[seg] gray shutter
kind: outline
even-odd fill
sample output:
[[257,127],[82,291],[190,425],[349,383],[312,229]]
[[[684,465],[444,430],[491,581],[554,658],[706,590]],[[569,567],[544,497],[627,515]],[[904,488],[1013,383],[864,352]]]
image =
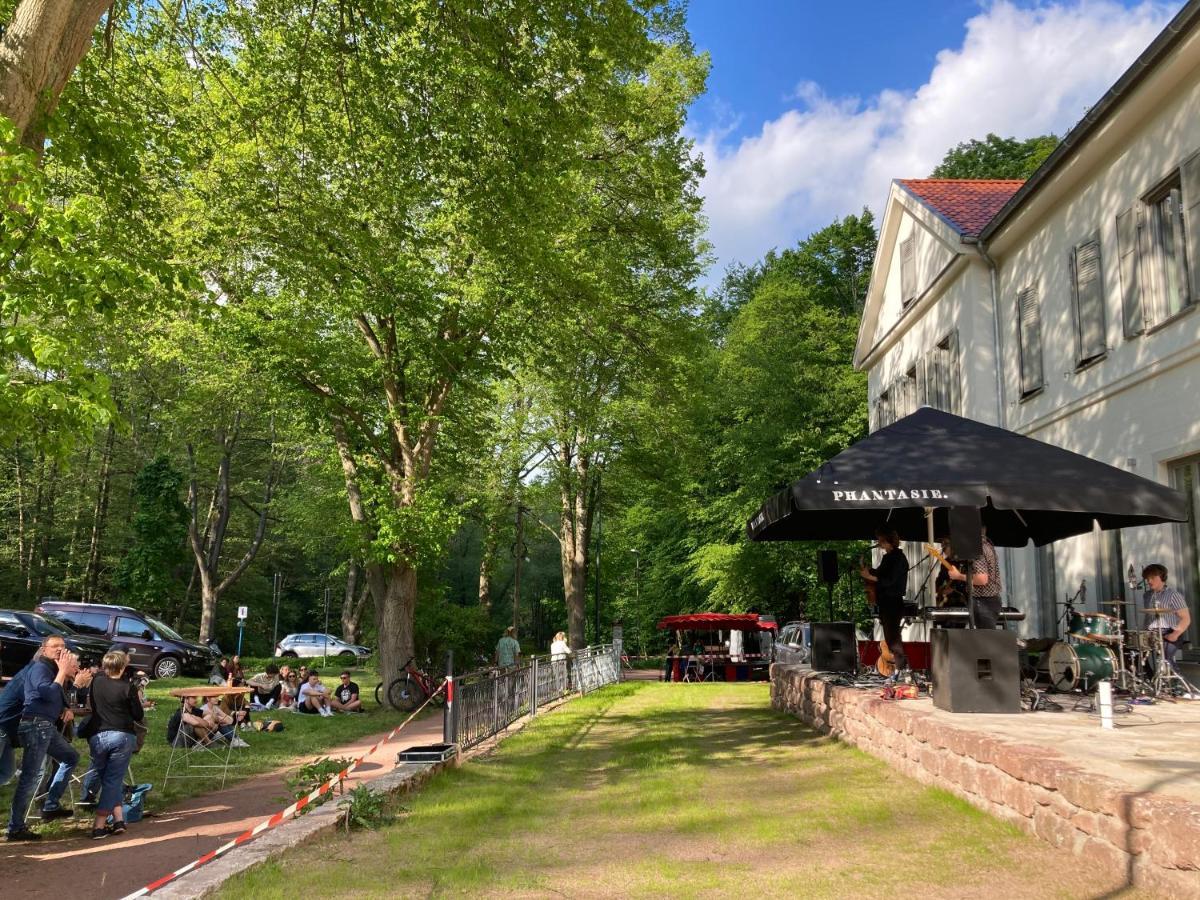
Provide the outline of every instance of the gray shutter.
[[1076,362],[1082,364],[1103,355],[1106,351],[1106,332],[1100,240],[1098,234],[1079,244],[1071,251],[1070,258],[1077,333],[1077,345]]
[[1021,394],[1025,396],[1041,388],[1043,384],[1042,353],[1037,287],[1031,286],[1021,290],[1018,295],[1019,330],[1021,373]]
[[1140,334],[1144,331],[1144,319],[1140,278],[1140,214],[1135,206],[1116,216],[1116,228],[1122,291],[1122,310],[1123,332],[1126,339]]
[[914,300],[917,292],[915,264],[915,240],[911,236],[900,243],[902,305],[906,306]]
[[1186,241],[1187,267],[1190,285],[1189,298],[1190,302],[1200,302],[1200,151],[1182,162],[1180,171],[1181,179],[1182,205],[1184,212],[1184,222]]
[[961,360],[959,345],[959,334],[957,328],[949,334],[947,341],[948,396],[947,411],[957,415],[963,415]]

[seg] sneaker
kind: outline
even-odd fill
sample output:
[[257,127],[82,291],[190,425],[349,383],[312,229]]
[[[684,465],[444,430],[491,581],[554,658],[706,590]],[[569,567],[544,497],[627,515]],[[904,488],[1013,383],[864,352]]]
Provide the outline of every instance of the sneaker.
[[25,827],[17,831],[8,831],[5,838],[9,842],[26,842],[37,841],[41,839],[41,835],[28,829],[29,828]]
[[126,822],[123,820],[114,822],[112,825],[107,827],[106,830],[113,835],[119,835],[125,833],[127,829]]
[[43,810],[41,818],[43,822],[46,822],[73,817],[75,813],[73,808],[67,808],[59,807],[51,810]]
[[240,737],[234,736],[231,741],[231,746],[234,748],[248,748],[250,745],[242,739]]
[[320,711],[320,715],[327,717],[332,717],[333,713],[329,707],[321,707]]
[[94,809],[97,805],[99,801],[95,798],[83,798],[76,801],[75,806],[80,808],[89,809]]
[[110,834],[109,828],[93,828],[91,831],[91,839],[96,840],[107,838]]
[[273,699],[268,701],[264,708],[267,710],[273,709],[275,702]]

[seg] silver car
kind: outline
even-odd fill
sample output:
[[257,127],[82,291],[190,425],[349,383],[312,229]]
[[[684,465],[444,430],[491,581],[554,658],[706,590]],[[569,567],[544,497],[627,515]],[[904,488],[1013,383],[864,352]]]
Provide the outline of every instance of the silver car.
[[353,645],[331,635],[320,633],[300,633],[287,636],[281,640],[275,649],[275,657],[303,657],[307,658],[329,656],[362,659],[371,656],[371,649],[358,645]]

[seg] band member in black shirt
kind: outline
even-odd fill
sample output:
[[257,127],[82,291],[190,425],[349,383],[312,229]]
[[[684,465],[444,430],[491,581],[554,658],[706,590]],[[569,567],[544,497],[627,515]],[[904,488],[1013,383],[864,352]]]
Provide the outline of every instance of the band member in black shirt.
[[886,643],[893,655],[898,670],[908,669],[908,662],[901,640],[901,622],[903,615],[903,600],[907,585],[909,562],[900,547],[900,538],[895,531],[880,527],[876,532],[876,546],[885,551],[878,567],[862,566],[861,573],[864,580],[875,583],[877,610]]

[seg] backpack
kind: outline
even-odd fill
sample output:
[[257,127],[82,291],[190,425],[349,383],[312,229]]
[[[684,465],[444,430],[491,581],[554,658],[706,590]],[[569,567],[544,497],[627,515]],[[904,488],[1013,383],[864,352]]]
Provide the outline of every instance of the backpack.
[[177,739],[181,725],[182,719],[182,708],[178,708],[172,715],[167,722],[166,727],[166,735],[168,744],[173,746]]

